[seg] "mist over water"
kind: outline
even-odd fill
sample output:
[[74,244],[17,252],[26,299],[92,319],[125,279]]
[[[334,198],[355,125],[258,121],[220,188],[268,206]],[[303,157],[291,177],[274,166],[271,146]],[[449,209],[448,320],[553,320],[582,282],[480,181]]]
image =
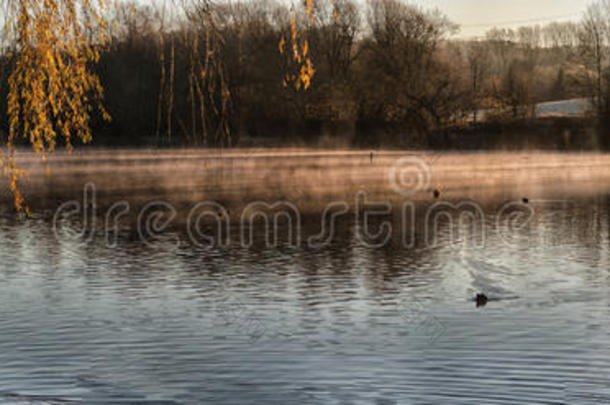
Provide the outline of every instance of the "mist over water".
[[[109,151],[95,154],[56,155],[49,164],[50,176],[34,157],[26,156],[21,162],[32,174],[24,189],[35,214],[29,221],[17,220],[6,202],[0,230],[0,403],[163,403],[172,404],[227,403],[397,403],[607,403],[610,399],[609,280],[610,256],[610,159],[607,155],[514,153],[451,154],[376,152],[336,152],[298,150],[209,152],[186,150],[162,152]],[[258,242],[247,248],[234,236],[228,246],[208,248],[190,242],[183,225],[190,209],[198,202],[213,200],[229,209],[233,232],[245,206],[256,200],[291,202],[302,211],[304,236],[317,235],[322,225],[321,210],[333,201],[347,201],[352,212],[358,192],[364,192],[370,201],[389,202],[393,211],[373,220],[373,231],[385,220],[394,226],[390,240],[378,248],[360,238],[364,224],[351,213],[339,222],[332,242],[319,247],[282,241],[267,247],[261,233],[255,233]],[[85,184],[95,184],[97,213],[101,219],[112,204],[128,200],[131,214],[124,218],[116,245],[109,246],[102,231],[88,239],[66,238],[53,232],[53,211],[70,199],[83,203]],[[143,241],[132,232],[140,208],[152,201],[168,201],[177,211],[169,237]],[[426,235],[426,214],[438,203],[476,202],[483,214],[470,222],[452,224],[443,220]],[[429,175],[412,194],[406,178],[390,176],[401,163],[425,162]],[[415,228],[413,244],[404,245],[401,205],[413,201]],[[478,309],[475,297],[483,292],[490,300]],[[517,203],[517,210],[501,216],[503,207]],[[76,216],[72,224],[78,231],[81,217]]]
[[[81,199],[85,185],[89,183],[96,187],[97,204],[103,207],[124,199],[135,205],[158,201],[187,206],[204,201],[214,201],[235,209],[233,215],[249,203],[256,201],[288,201],[298,206],[299,210],[317,214],[331,201],[353,201],[359,191],[372,197],[401,204],[407,200],[429,200],[434,189],[441,191],[444,200],[506,201],[511,199],[596,194],[610,189],[609,155],[592,153],[570,153],[524,152],[464,153],[380,151],[334,151],[303,149],[288,149],[198,150],[185,149],[164,152],[128,150],[87,151],[71,154],[57,153],[45,164],[33,153],[20,154],[18,163],[29,173],[21,187],[31,208],[52,209],[72,199]],[[407,188],[408,194],[396,192],[394,185]],[[400,185],[406,181],[424,181],[425,185],[412,184]],[[418,178],[414,170],[425,170],[425,178]],[[4,201],[11,197],[4,186]],[[10,204],[4,204],[5,212],[10,210]]]

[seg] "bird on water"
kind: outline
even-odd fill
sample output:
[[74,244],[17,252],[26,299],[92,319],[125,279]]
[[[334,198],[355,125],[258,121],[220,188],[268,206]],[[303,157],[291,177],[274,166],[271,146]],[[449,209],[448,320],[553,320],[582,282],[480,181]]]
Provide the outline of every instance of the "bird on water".
[[476,304],[477,308],[480,307],[484,306],[486,305],[488,301],[488,297],[484,294],[483,293],[479,293],[476,297]]

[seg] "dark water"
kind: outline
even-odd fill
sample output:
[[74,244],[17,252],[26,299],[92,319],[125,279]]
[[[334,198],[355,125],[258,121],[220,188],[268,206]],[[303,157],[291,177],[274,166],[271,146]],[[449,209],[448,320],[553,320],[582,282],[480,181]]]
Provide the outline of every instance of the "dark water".
[[[604,195],[584,198],[570,197],[560,201],[531,201],[535,213],[527,223],[515,229],[495,220],[497,207],[485,207],[485,247],[476,246],[477,227],[466,227],[457,239],[443,227],[437,230],[437,245],[406,248],[395,238],[382,248],[365,247],[354,235],[356,227],[343,228],[332,245],[317,249],[302,247],[242,248],[235,242],[231,247],[207,250],[169,240],[147,246],[135,238],[121,237],[115,249],[94,238],[89,244],[55,239],[48,220],[36,219],[22,223],[9,218],[2,220],[0,240],[0,403],[233,404],[402,404],[541,403],[594,404],[610,402],[610,199]],[[472,298],[482,291],[490,298],[486,306],[478,308]]]

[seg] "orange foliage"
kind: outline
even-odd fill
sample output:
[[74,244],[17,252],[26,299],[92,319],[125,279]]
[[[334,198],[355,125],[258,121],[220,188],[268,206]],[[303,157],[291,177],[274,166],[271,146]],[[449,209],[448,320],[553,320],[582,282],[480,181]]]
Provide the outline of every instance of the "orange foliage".
[[[301,39],[301,35],[298,29],[296,16],[292,15],[290,22],[290,36],[289,40],[291,45],[291,53],[288,57],[290,60],[291,70],[294,69],[294,74],[288,73],[284,77],[282,82],[284,87],[287,88],[292,83],[297,91],[302,89],[307,90],[310,88],[313,76],[315,75],[315,70],[313,62],[310,56],[308,39]],[[309,23],[314,23],[315,0],[306,0],[305,5]],[[284,55],[287,41],[286,38],[282,37],[278,46],[280,53]]]
[[[100,48],[106,44],[108,39],[108,28],[102,13],[106,0],[15,0],[9,4],[8,29],[15,39],[15,65],[9,77],[8,111],[9,121],[9,134],[6,151],[0,156],[4,174],[7,178],[14,197],[15,208],[20,212],[28,210],[24,205],[24,198],[18,187],[19,180],[25,173],[15,165],[15,140],[21,136],[27,140],[44,161],[47,153],[54,150],[58,137],[63,137],[69,150],[74,137],[87,144],[92,138],[89,124],[92,111],[92,103],[101,101],[103,90],[98,77],[89,70],[89,64],[97,62],[100,56]],[[98,103],[100,115],[107,120],[111,119],[105,109]]]

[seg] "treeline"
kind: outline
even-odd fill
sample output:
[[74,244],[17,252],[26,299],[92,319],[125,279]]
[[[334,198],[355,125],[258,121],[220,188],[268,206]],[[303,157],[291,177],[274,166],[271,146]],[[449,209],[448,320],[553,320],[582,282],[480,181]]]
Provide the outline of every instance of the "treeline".
[[[424,10],[400,0],[375,0],[361,4],[352,0],[316,0],[313,14],[272,0],[212,2],[205,0],[185,0],[182,7],[153,8],[136,3],[121,3],[109,13],[113,39],[95,68],[105,89],[105,105],[113,121],[93,120],[95,144],[118,145],[174,145],[223,146],[327,140],[360,144],[395,143],[417,147],[428,145],[430,132],[471,125],[481,120],[480,111],[485,110],[486,120],[511,121],[534,117],[537,102],[591,96],[600,118],[610,117],[610,2],[604,0],[591,6],[581,22],[561,23],[515,29],[493,29],[477,40],[459,40],[453,35],[460,29],[438,11]],[[10,38],[6,42],[0,64],[0,132],[7,133],[6,101],[7,78],[11,71]],[[313,73],[310,84],[299,75]]]

